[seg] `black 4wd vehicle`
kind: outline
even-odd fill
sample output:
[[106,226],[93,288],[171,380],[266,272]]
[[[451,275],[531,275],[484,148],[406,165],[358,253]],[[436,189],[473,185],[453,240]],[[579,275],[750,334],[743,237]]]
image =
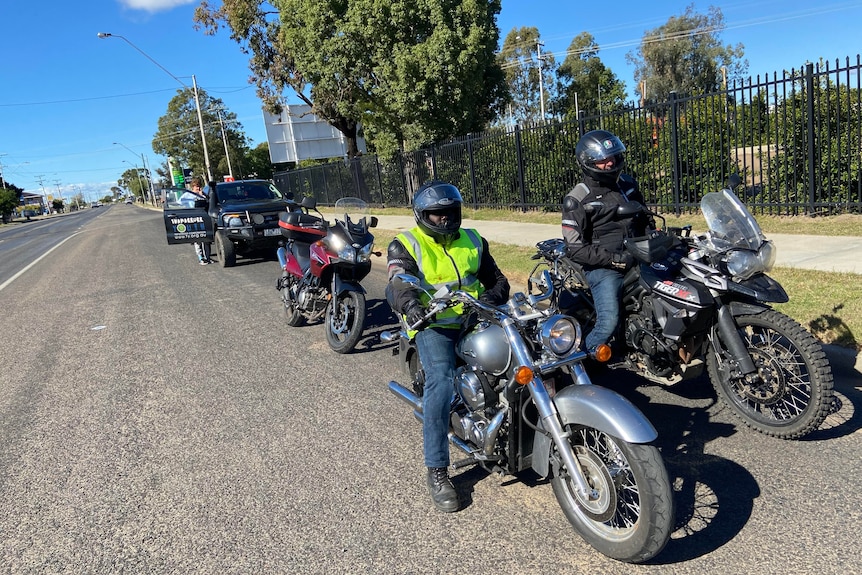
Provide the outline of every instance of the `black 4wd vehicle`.
[[282,235],[278,224],[280,212],[298,210],[299,206],[293,201],[292,196],[288,197],[283,194],[271,183],[265,180],[242,180],[216,183],[215,192],[208,190],[209,200],[208,212],[213,221],[215,252],[218,260],[222,267],[232,267],[236,262],[237,255],[244,255],[250,252],[260,250],[271,250],[270,255],[274,254]]
[[283,194],[271,183],[265,180],[242,180],[238,181],[216,183],[214,192],[208,185],[208,199],[182,203],[180,199],[186,188],[170,188],[163,190],[164,214],[168,243],[172,244],[197,242],[214,243],[217,259],[223,268],[235,265],[237,256],[260,250],[271,250],[270,255],[274,255],[282,235],[278,224],[280,212],[301,210],[291,197]]

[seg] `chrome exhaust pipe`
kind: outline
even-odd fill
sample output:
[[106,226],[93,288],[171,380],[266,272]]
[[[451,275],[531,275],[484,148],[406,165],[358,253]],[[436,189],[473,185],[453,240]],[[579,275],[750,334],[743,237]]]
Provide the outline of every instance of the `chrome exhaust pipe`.
[[[402,400],[413,408],[413,414],[419,422],[424,422],[421,398],[400,384],[394,381],[390,381],[388,386],[389,390]],[[450,431],[448,435],[449,442],[466,454],[470,455],[476,453],[476,449]],[[499,431],[499,423],[498,425],[496,431]],[[499,422],[502,423],[502,417]]]
[[397,382],[391,380],[388,385],[389,390],[397,396],[400,399],[404,401],[409,405],[421,416],[422,412],[422,401],[418,396]]

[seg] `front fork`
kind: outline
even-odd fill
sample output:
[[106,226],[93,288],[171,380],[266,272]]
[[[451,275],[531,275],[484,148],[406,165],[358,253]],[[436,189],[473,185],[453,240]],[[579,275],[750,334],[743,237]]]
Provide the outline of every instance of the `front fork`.
[[737,363],[740,369],[741,375],[746,376],[755,372],[756,367],[740,334],[736,323],[731,312],[730,306],[724,305],[720,305],[717,310],[717,324],[718,330],[721,340],[726,346],[730,354]]
[[[527,386],[530,392],[538,412],[542,427],[551,437],[557,447],[558,452],[575,483],[578,494],[583,500],[594,501],[599,498],[599,493],[588,484],[576,455],[568,439],[572,435],[563,428],[559,414],[556,407],[546,389],[540,376],[535,375]],[[522,344],[511,346],[516,360],[520,366],[533,366],[530,352]],[[502,325],[510,342],[523,342],[523,337],[517,330],[513,321],[506,319]],[[576,363],[572,368],[574,377],[580,382],[586,375],[582,365]]]

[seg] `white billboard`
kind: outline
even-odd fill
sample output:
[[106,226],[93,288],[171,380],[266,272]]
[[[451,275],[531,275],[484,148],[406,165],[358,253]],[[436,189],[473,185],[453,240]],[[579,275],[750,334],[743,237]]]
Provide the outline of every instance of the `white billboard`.
[[[325,121],[312,114],[310,106],[304,105],[284,106],[280,115],[275,115],[263,110],[271,162],[274,164],[299,161],[307,159],[321,159],[345,157],[347,152],[346,137]],[[366,149],[364,139],[357,137],[358,150],[364,153]]]

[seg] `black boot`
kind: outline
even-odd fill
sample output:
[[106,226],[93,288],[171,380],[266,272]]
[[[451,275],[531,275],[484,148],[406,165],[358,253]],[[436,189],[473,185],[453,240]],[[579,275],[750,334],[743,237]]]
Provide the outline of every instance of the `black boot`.
[[427,483],[433,503],[438,510],[447,513],[456,512],[459,508],[459,503],[457,494],[448,476],[447,470],[444,466],[439,468],[428,468]]

